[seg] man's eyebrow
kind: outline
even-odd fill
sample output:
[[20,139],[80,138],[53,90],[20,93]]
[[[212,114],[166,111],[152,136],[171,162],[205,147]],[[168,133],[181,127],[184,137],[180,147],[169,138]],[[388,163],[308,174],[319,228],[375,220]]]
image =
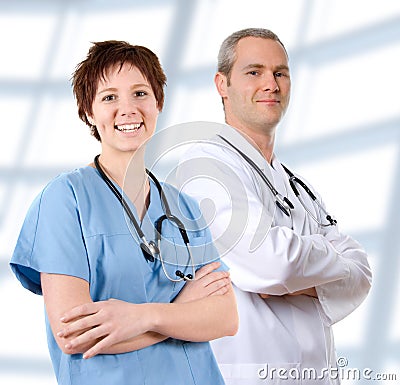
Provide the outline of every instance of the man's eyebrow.
[[[242,68],[242,72],[243,71],[254,68],[261,68],[259,69],[265,68],[265,65],[257,63],[251,63],[253,64],[249,64]],[[278,65],[275,67],[274,68],[275,72],[277,70],[285,70],[289,71],[289,67],[287,65],[283,64],[279,65]]]
[[277,70],[285,70],[289,71],[289,67],[287,65],[283,64],[279,65],[274,68]]
[[246,70],[252,68],[265,68],[265,65],[257,63],[251,63],[253,64],[249,64],[242,68],[242,70]]

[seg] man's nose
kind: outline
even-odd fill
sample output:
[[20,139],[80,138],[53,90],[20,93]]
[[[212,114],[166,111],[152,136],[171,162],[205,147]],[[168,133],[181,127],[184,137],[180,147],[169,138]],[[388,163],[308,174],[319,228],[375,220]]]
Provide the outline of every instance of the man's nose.
[[267,74],[264,76],[263,89],[264,91],[273,93],[279,91],[279,87],[274,74]]

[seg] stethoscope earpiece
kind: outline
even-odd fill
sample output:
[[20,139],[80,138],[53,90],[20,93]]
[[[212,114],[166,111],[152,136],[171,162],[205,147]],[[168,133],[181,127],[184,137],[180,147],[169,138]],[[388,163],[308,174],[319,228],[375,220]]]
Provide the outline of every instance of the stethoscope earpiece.
[[337,220],[332,217],[331,215],[327,215],[326,218],[327,220],[330,224],[331,225],[333,226],[337,224]]
[[194,275],[190,274],[185,275],[182,271],[178,270],[175,272],[176,276],[177,276],[182,279],[186,281],[188,281],[193,280],[193,276]]

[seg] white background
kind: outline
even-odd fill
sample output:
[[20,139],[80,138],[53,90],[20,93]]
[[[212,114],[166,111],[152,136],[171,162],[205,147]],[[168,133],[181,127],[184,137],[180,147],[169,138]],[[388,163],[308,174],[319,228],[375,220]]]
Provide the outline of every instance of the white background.
[[[223,39],[235,30],[247,27],[266,27],[277,33],[289,51],[293,92],[288,113],[278,130],[277,149],[278,156],[318,188],[329,209],[338,219],[341,229],[357,238],[368,251],[374,275],[373,289],[365,303],[350,316],[335,327],[338,356],[346,357],[351,368],[371,368],[375,373],[397,373],[398,381],[374,382],[388,384],[400,382],[400,331],[399,327],[400,217],[400,108],[398,92],[400,85],[400,4],[397,0],[216,0],[76,1],[48,0],[0,1],[0,119],[1,129],[0,152],[0,293],[2,301],[0,321],[0,384],[46,385],[55,383],[47,350],[44,328],[42,299],[24,290],[10,272],[8,265],[25,214],[33,198],[53,176],[90,162],[99,151],[99,145],[78,118],[69,80],[76,64],[83,59],[92,41],[116,39],[147,46],[158,54],[168,77],[166,105],[158,124],[159,130],[181,122],[202,120],[223,122],[221,103],[212,83],[218,49]],[[371,381],[343,381],[344,384],[367,384]]]

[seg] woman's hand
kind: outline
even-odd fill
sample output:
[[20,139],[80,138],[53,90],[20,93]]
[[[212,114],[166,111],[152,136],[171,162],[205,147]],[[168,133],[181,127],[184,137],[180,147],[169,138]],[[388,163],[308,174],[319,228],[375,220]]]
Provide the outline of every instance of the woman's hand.
[[229,290],[230,284],[229,272],[225,271],[214,271],[220,267],[220,262],[212,262],[202,267],[196,271],[194,281],[187,281],[177,297],[172,301],[175,303],[183,303],[201,299],[209,296],[226,294]]
[[84,304],[73,309],[65,313],[61,320],[66,325],[63,329],[57,333],[57,337],[67,338],[73,335],[78,335],[66,344],[65,349],[71,354],[81,351],[81,347],[89,344],[94,343],[92,347],[84,353],[83,358],[89,358],[101,353],[106,349],[115,344],[132,338],[140,335],[150,330],[152,317],[151,308],[148,304],[133,304],[118,300],[110,299],[110,300]]
[[[82,356],[86,359],[102,353],[109,352],[111,347],[122,342],[130,340],[152,330],[154,317],[151,304],[135,304],[113,299],[105,301],[93,302],[78,306],[65,313],[60,320],[64,326],[57,334],[57,338],[65,338],[69,340],[65,346],[65,351],[70,354],[86,351]],[[221,266],[219,262],[213,262],[202,267],[196,273],[195,280],[187,282],[179,294],[175,299],[173,303],[185,303],[216,295],[224,295],[229,291],[230,285],[229,272],[214,271]],[[168,338],[155,333],[150,333],[153,343]]]

